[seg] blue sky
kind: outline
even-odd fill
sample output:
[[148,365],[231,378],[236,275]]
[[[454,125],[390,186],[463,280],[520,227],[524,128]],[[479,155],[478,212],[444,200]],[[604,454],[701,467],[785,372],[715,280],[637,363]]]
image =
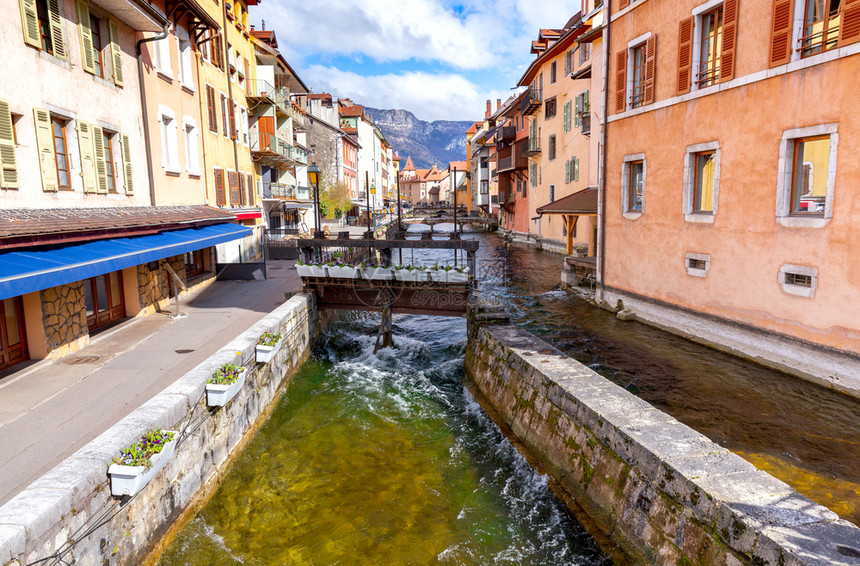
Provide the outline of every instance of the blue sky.
[[561,27],[580,7],[579,0],[265,0],[250,10],[251,21],[260,29],[261,21],[276,32],[280,50],[308,86],[316,92],[329,92],[367,106],[410,110],[423,120],[470,120],[482,118],[486,100],[506,99],[531,60],[530,41],[536,38],[539,28]]

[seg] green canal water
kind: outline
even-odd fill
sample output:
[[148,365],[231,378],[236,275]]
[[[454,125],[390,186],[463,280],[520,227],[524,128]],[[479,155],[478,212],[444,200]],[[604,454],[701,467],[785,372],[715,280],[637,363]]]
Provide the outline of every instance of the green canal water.
[[[271,416],[235,461],[212,499],[178,534],[161,556],[158,565],[376,565],[427,564],[606,565],[612,562],[552,492],[544,477],[532,470],[464,388],[465,321],[458,319],[395,315],[395,347],[372,355],[377,316],[345,312],[316,346],[311,359],[296,376]],[[560,257],[523,247],[506,249],[499,238],[481,234],[480,268],[483,298],[500,302],[513,316],[513,320],[615,382],[705,434],[855,523],[860,522],[860,402],[692,343],[638,323],[626,323],[558,289]],[[438,253],[425,252],[414,261],[448,260]]]

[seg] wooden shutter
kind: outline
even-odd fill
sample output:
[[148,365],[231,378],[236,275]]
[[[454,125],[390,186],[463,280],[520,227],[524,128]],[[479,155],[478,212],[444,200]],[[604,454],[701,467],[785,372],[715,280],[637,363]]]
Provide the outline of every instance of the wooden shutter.
[[34,113],[36,129],[36,139],[40,162],[43,190],[47,192],[56,192],[58,189],[58,180],[56,162],[56,157],[54,151],[52,126],[50,114],[47,110],[39,108],[34,108]]
[[228,172],[228,177],[230,196],[230,204],[235,205],[239,204],[240,198],[238,186],[238,173],[234,171]]
[[238,174],[239,194],[239,200],[241,207],[246,205],[245,180],[245,175],[241,173]]
[[123,86],[122,55],[122,51],[119,42],[118,24],[113,20],[109,20],[108,24],[111,46],[113,73],[113,77],[114,83],[118,86]]
[[227,114],[227,99],[225,95],[221,93],[220,97],[222,118],[223,128],[223,133],[225,137],[229,137],[229,127],[230,127]]
[[569,183],[571,179],[571,160],[567,160],[565,163],[565,183]]
[[256,206],[256,191],[254,190],[253,175],[248,173],[247,178],[248,202],[250,206]]
[[679,27],[679,51],[677,83],[677,94],[680,95],[690,92],[691,86],[692,56],[693,40],[694,22],[695,18],[691,17],[680,21]]
[[644,78],[644,82],[643,104],[652,104],[655,99],[655,84],[656,62],[656,35],[652,35],[647,41],[645,47]]
[[223,170],[219,169],[214,169],[214,181],[216,193],[216,204],[220,206],[226,205],[226,199],[224,181]]
[[0,100],[0,188],[7,189],[15,189],[19,188],[19,179],[17,170],[14,133],[11,112],[9,103],[4,100]]
[[860,0],[844,0],[841,9],[841,16],[839,36],[837,46],[841,47],[855,42],[860,41]]
[[126,134],[121,134],[120,136],[122,148],[121,148],[126,195],[133,195],[133,172],[129,136]]
[[24,39],[25,43],[37,48],[41,49],[41,40],[40,36],[37,6],[36,0],[19,0],[22,19]]
[[579,181],[579,165],[580,165],[578,156],[574,158],[574,163],[573,180],[575,181]]
[[582,103],[582,97],[581,93],[575,97],[575,108],[574,112],[575,116],[574,123],[576,127],[581,127],[581,115],[580,115]]
[[47,0],[50,31],[53,51],[54,56],[64,61],[68,59],[63,21],[61,10],[61,0]]
[[621,10],[625,8],[630,4],[630,0],[620,0],[618,9]]
[[108,193],[107,170],[105,155],[104,140],[104,132],[101,127],[93,126],[93,143],[96,172],[97,186],[97,192],[104,194]]
[[218,130],[216,105],[214,88],[207,85],[206,90],[208,110],[209,130],[217,134]]
[[616,112],[623,112],[626,108],[626,72],[627,50],[622,50],[617,53],[616,86]]
[[97,182],[96,161],[94,151],[93,125],[78,119],[77,125],[79,150],[81,163],[81,174],[85,193],[94,193],[97,189]]
[[228,102],[228,109],[230,133],[230,138],[235,140],[237,137],[237,123],[236,117],[237,105],[231,98]]
[[771,34],[770,56],[769,63],[771,68],[788,63],[790,60],[792,50],[791,46],[792,28],[792,13],[794,0],[774,0],[773,18]]
[[82,68],[87,72],[94,74],[96,73],[93,51],[92,34],[89,9],[87,3],[82,0],[77,0],[78,27],[81,44],[82,56]]

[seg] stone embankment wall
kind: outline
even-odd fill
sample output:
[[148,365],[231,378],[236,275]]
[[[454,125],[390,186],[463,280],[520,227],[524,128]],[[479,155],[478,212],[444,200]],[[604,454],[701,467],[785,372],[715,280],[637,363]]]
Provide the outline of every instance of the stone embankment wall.
[[[0,566],[21,566],[37,562],[41,564],[74,564],[78,566],[139,565],[153,546],[200,493],[212,487],[233,452],[264,418],[295,370],[306,358],[316,332],[312,299],[306,295],[297,295],[275,310],[212,356],[49,472],[0,508]],[[107,470],[111,460],[125,447],[137,441],[145,431],[156,428],[180,431],[175,455],[140,493],[126,501],[111,496]],[[252,369],[243,387],[228,405],[219,409],[206,407],[205,383],[220,365],[228,362],[241,364]],[[284,333],[283,345],[270,364],[255,364],[255,347],[258,337],[266,331]]]
[[757,566],[860,565],[860,529],[737,456],[521,329],[487,325],[476,328],[467,348],[465,364],[467,374],[511,430],[596,523],[597,527],[623,548],[637,563],[679,566],[744,565]]

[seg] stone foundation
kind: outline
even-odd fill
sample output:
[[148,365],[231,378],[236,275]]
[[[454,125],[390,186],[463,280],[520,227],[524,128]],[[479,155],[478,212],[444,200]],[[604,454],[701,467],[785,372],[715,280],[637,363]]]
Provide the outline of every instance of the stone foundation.
[[860,529],[737,456],[528,333],[515,327],[486,325],[476,328],[470,337],[465,360],[465,371],[498,415],[534,457],[556,478],[563,489],[593,518],[597,527],[622,547],[637,564],[691,566],[733,565],[766,566],[857,566],[860,553]]
[[86,309],[83,284],[81,281],[41,290],[40,295],[42,314],[42,322],[44,330],[48,355],[53,358],[61,357],[78,350],[86,345],[89,339],[86,316]]

